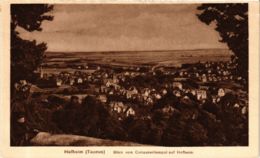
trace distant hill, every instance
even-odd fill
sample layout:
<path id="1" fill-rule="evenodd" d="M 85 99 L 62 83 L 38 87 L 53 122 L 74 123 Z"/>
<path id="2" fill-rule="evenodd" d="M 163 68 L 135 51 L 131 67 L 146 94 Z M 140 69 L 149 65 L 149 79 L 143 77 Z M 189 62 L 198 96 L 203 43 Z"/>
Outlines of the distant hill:
<path id="1" fill-rule="evenodd" d="M 159 50 L 151 51 L 118 51 L 96 52 L 47 52 L 46 54 L 47 58 L 46 63 L 50 63 L 51 62 L 56 64 L 59 62 L 61 63 L 80 60 L 81 61 L 77 63 L 94 63 L 100 64 L 123 65 L 125 66 L 130 65 L 141 65 L 145 64 L 156 65 L 158 64 L 164 66 L 178 66 L 182 64 L 191 63 L 211 61 L 226 61 L 230 60 L 230 56 L 233 55 L 231 51 L 227 49 L 198 49 L 196 50 L 167 50 L 157 51 Z"/>

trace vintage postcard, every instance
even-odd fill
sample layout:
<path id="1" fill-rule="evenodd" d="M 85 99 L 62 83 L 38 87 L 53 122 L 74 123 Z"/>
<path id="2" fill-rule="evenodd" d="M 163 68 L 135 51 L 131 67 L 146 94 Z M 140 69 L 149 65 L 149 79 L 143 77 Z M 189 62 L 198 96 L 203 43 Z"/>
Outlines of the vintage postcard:
<path id="1" fill-rule="evenodd" d="M 0 155 L 4 158 L 15 157 L 51 157 L 130 157 L 134 158 L 141 157 L 257 157 L 259 144 L 259 42 L 259 1 L 246 1 L 135 1 L 64 1 L 60 0 L 36 1 L 16 1 L 6 0 L 1 3 L 1 47 L 3 51 L 1 55 L 1 116 L 1 130 Z"/>

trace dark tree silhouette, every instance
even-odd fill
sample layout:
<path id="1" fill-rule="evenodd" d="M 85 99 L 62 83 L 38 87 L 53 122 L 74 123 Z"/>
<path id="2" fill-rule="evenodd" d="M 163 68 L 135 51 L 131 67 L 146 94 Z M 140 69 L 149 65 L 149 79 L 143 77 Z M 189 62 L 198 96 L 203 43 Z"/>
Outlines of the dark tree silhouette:
<path id="1" fill-rule="evenodd" d="M 244 3 L 229 3 L 225 4 L 203 4 L 196 8 L 202 12 L 197 15 L 200 20 L 208 25 L 215 21 L 216 25 L 215 31 L 218 31 L 222 39 L 219 41 L 222 42 L 227 43 L 228 47 L 232 50 L 237 58 L 238 67 L 237 68 L 239 74 L 247 79 L 248 79 L 248 4 Z"/>
<path id="2" fill-rule="evenodd" d="M 20 27 L 30 32 L 37 31 L 42 31 L 41 25 L 44 20 L 53 20 L 53 16 L 47 15 L 45 14 L 53 9 L 53 5 L 43 4 L 12 4 L 11 7 L 11 75 L 11 87 L 16 82 L 22 79 L 31 80 L 33 75 L 33 71 L 37 69 L 37 68 L 41 63 L 43 59 L 45 50 L 47 49 L 46 43 L 37 44 L 35 40 L 31 41 L 22 39 L 19 34 L 16 30 L 17 27 Z"/>

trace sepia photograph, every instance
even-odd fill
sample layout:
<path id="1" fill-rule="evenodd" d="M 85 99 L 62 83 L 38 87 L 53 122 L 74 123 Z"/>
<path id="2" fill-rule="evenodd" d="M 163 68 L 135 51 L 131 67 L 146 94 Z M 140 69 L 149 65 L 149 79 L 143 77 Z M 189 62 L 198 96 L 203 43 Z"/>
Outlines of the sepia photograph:
<path id="1" fill-rule="evenodd" d="M 93 4 L 17 3 L 10 5 L 10 105 L 10 147 L 25 146 L 134 146 L 149 147 L 153 146 L 168 147 L 249 147 L 249 15 L 249 3 L 205 3 L 161 4 Z"/>

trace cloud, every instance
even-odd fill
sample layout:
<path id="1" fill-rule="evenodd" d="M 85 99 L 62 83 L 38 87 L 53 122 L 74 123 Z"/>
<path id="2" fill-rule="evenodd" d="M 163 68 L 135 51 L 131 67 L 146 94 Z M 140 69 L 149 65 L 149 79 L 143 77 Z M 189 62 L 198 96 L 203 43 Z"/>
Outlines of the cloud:
<path id="1" fill-rule="evenodd" d="M 225 48 L 226 46 L 218 42 L 219 36 L 212 26 L 208 26 L 198 20 L 195 14 L 197 5 L 191 5 L 185 4 L 181 5 L 177 4 L 151 5 L 139 5 L 135 4 L 131 5 L 116 4 L 74 5 L 61 5 L 59 4 L 54 6 L 54 21 L 48 22 L 44 22 L 42 26 L 44 31 L 40 32 L 28 33 L 22 31 L 23 38 L 24 37 L 48 42 L 49 50 L 64 51 L 71 51 L 120 50 L 161 50 L 178 49 L 213 48 Z"/>

